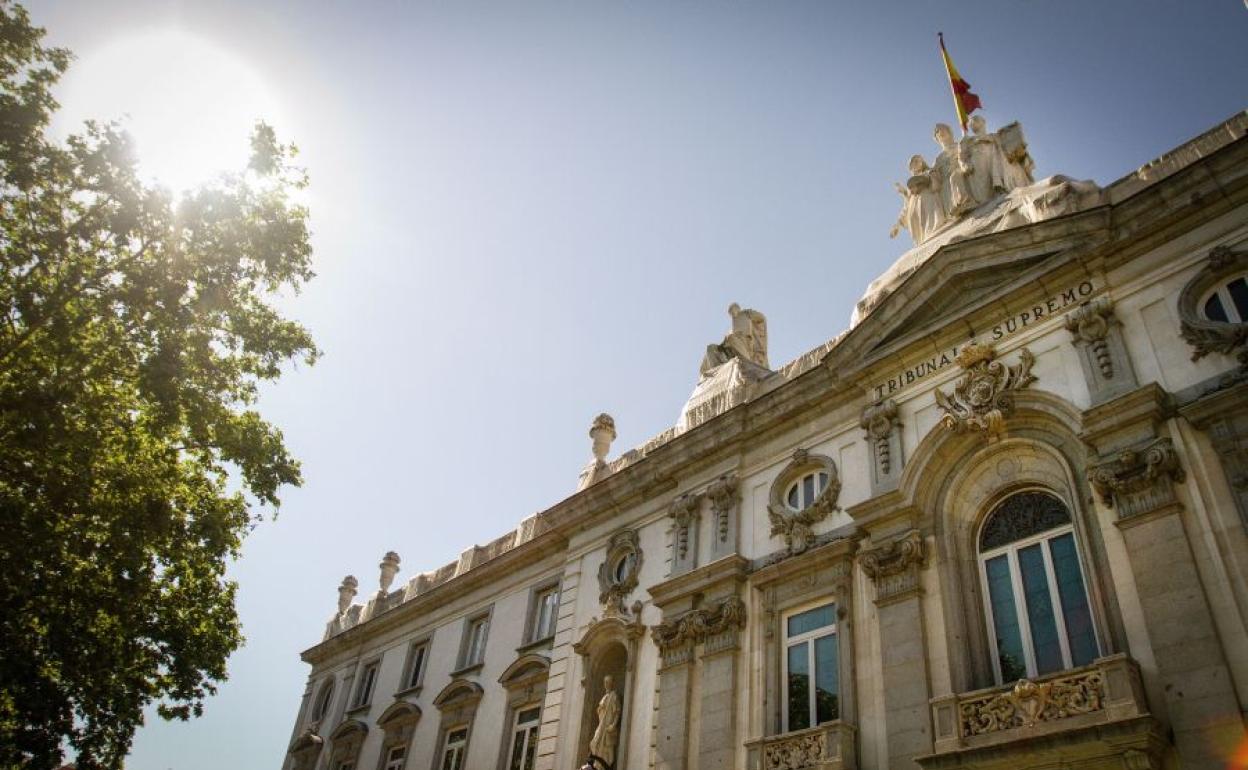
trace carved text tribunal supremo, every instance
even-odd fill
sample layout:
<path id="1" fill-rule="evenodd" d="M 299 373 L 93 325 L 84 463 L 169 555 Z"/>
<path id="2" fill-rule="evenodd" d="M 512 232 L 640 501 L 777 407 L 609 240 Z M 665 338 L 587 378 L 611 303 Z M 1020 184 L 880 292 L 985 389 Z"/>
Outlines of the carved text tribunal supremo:
<path id="1" fill-rule="evenodd" d="M 1023 310 L 989 329 L 988 341 L 996 341 L 1011 335 L 1033 323 L 1050 317 L 1089 298 L 1097 291 L 1092 281 L 1086 280 L 1077 285 L 1054 295 Z M 901 390 L 953 364 L 962 346 L 954 346 L 946 350 L 901 371 L 898 375 L 872 387 L 877 401 Z"/>

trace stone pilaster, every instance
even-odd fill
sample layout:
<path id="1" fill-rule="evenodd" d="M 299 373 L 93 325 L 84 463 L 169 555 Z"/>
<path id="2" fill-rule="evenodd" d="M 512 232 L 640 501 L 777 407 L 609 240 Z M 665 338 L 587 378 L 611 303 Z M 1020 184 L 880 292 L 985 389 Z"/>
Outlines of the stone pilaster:
<path id="1" fill-rule="evenodd" d="M 1080 363 L 1093 405 L 1099 404 L 1135 389 L 1137 385 L 1135 374 L 1127 353 L 1121 332 L 1121 325 L 1113 311 L 1113 302 L 1109 297 L 1103 296 L 1085 303 L 1065 317 L 1064 324 L 1072 336 L 1072 343 L 1079 353 Z"/>
<path id="2" fill-rule="evenodd" d="M 1168 394 L 1151 384 L 1084 412 L 1084 440 L 1097 454 L 1087 474 L 1101 504 L 1115 511 L 1130 563 L 1175 742 L 1185 767 L 1220 767 L 1244 738 L 1244 725 L 1221 644 L 1181 515 L 1183 508 L 1174 488 L 1185 476 L 1171 440 L 1158 432 L 1172 412 Z"/>
<path id="3" fill-rule="evenodd" d="M 1235 386 L 1218 390 L 1183 407 L 1180 412 L 1197 428 L 1207 433 L 1224 472 L 1242 525 L 1248 532 L 1248 382 L 1241 382 Z"/>
<path id="4" fill-rule="evenodd" d="M 900 423 L 897 404 L 891 399 L 885 399 L 869 406 L 862 413 L 860 424 L 865 431 L 872 461 L 871 482 L 871 491 L 873 496 L 895 489 L 899 481 L 903 463 Z"/>
<path id="5" fill-rule="evenodd" d="M 652 596 L 664 614 L 664 621 L 651 628 L 651 636 L 659 651 L 659 686 L 655 744 L 656 767 L 662 770 L 734 768 L 736 748 L 741 742 L 736 734 L 736 693 L 738 686 L 740 649 L 739 636 L 746 623 L 746 606 L 737 593 L 749 562 L 738 556 L 716 560 L 694 571 L 674 577 L 649 589 Z M 697 741 L 691 733 L 691 709 L 698 709 Z M 691 755 L 694 743 L 697 747 L 696 756 Z"/>
<path id="6" fill-rule="evenodd" d="M 931 753 L 933 747 L 929 703 L 931 697 L 925 649 L 925 634 L 920 599 L 919 572 L 924 560 L 924 542 L 919 530 L 912 529 L 895 538 L 860 552 L 858 556 L 859 565 L 876 586 L 886 729 L 890 770 L 918 767 L 914 758 Z"/>

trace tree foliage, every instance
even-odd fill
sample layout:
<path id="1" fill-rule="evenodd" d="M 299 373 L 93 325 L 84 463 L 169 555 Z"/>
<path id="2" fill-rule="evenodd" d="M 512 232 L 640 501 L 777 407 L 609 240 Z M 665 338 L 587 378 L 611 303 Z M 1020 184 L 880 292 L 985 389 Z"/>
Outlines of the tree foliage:
<path id="1" fill-rule="evenodd" d="M 307 180 L 269 126 L 256 127 L 249 168 L 178 197 L 139 178 L 129 137 L 115 124 L 91 124 L 63 143 L 45 133 L 57 105 L 49 90 L 71 62 L 67 50 L 45 47 L 22 6 L 0 2 L 0 767 L 56 767 L 68 752 L 81 768 L 120 767 L 147 705 L 156 702 L 163 718 L 198 716 L 242 638 L 226 567 L 263 507 L 277 508 L 279 487 L 300 483 L 300 472 L 279 431 L 254 410 L 258 386 L 294 361 L 312 363 L 318 353 L 307 330 L 277 312 L 274 294 L 297 289 L 312 276 L 307 212 L 294 196 Z"/>

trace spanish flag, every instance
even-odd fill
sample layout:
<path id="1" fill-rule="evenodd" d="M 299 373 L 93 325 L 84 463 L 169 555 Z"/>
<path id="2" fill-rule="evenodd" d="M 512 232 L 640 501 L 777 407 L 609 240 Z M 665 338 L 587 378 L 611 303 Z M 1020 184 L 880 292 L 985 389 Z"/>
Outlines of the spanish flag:
<path id="1" fill-rule="evenodd" d="M 970 91 L 970 85 L 959 74 L 949 56 L 943 40 L 943 33 L 938 33 L 938 37 L 942 56 L 948 75 L 959 121 L 964 135 L 967 129 L 968 117 L 970 113 L 982 107 L 979 97 Z"/>

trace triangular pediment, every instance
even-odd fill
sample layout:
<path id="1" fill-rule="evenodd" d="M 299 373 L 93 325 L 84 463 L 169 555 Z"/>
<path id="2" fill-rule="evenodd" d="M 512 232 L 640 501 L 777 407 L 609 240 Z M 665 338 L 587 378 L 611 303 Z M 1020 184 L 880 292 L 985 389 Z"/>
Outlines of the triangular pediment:
<path id="1" fill-rule="evenodd" d="M 885 357 L 897 350 L 993 303 L 1000 303 L 1019 289 L 1035 285 L 1055 267 L 1093 250 L 1106 239 L 1106 209 L 1098 209 L 1054 220 L 945 245 L 892 286 L 887 293 L 823 360 L 834 371 L 851 371 Z"/>

